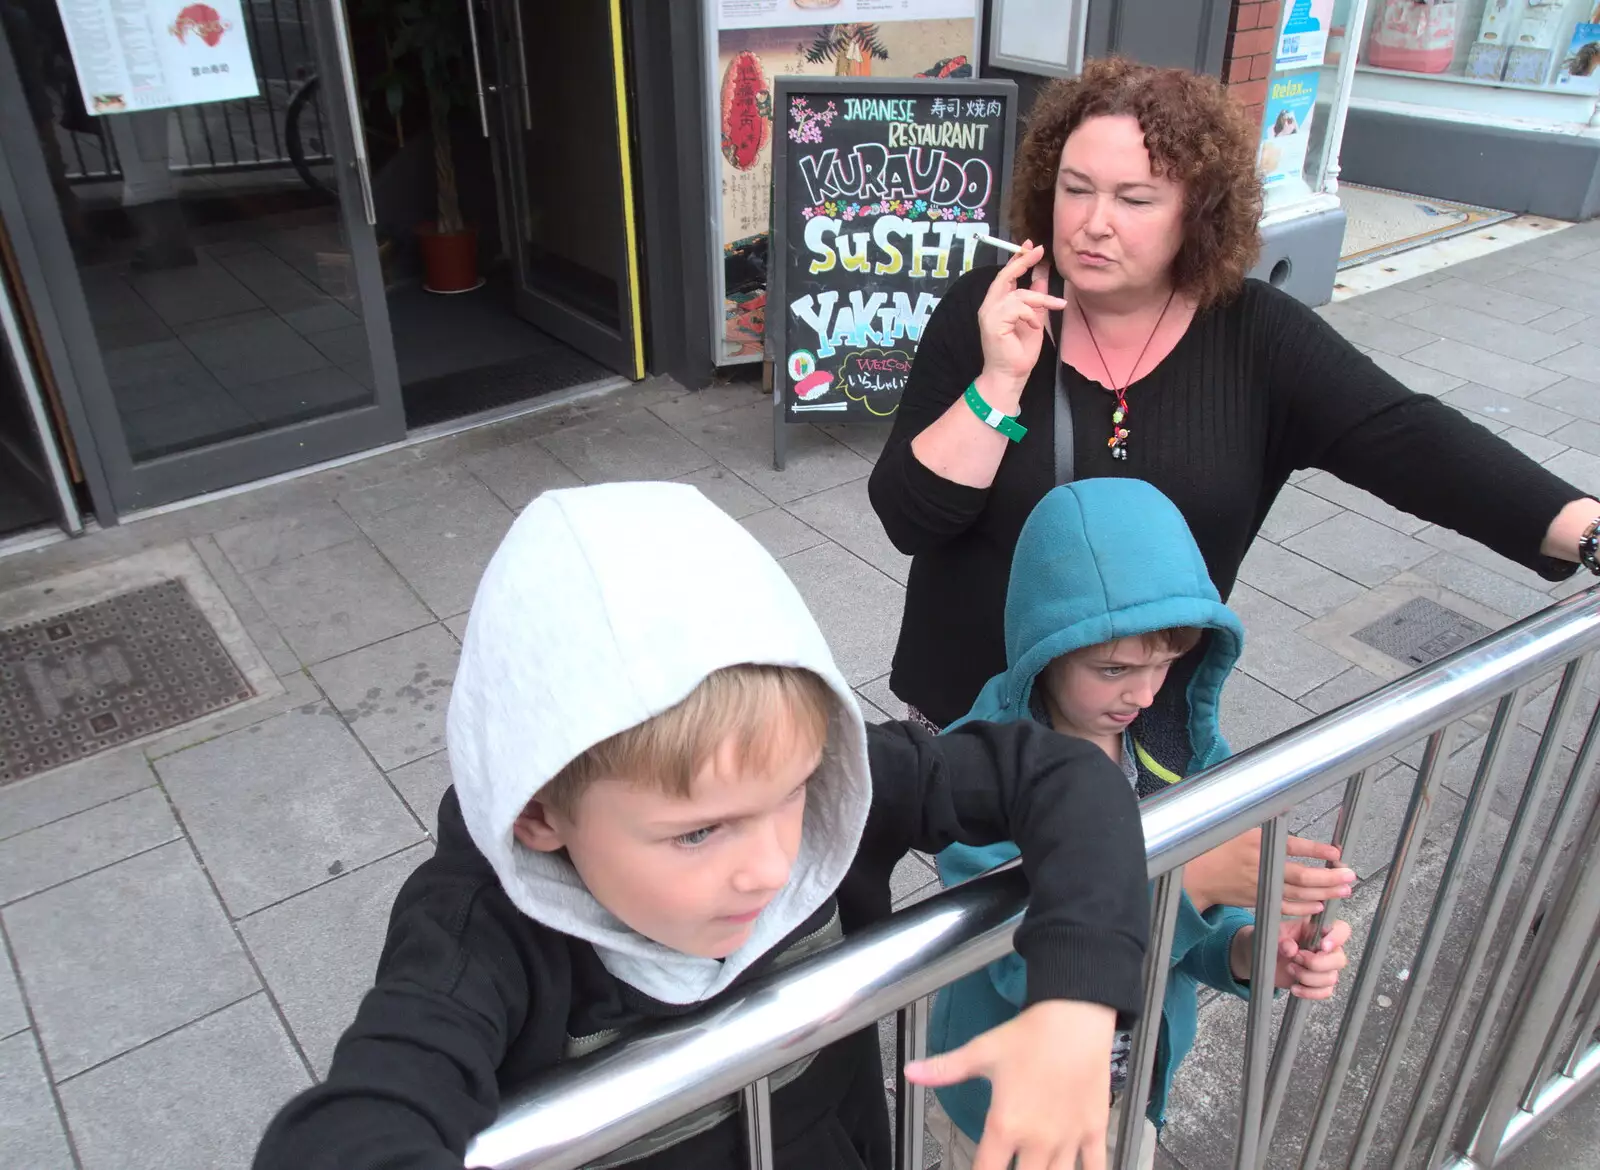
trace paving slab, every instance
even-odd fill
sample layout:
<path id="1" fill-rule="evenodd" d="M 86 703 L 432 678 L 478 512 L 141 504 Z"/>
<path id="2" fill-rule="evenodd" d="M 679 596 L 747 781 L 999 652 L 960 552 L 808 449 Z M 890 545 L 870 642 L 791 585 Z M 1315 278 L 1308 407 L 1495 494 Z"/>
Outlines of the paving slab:
<path id="1" fill-rule="evenodd" d="M 1366 517 L 1346 511 L 1286 541 L 1284 547 L 1352 580 L 1370 586 L 1381 584 L 1401 572 L 1427 559 L 1432 553 L 1428 546 Z"/>
<path id="2" fill-rule="evenodd" d="M 772 507 L 774 503 L 726 468 L 715 464 L 678 478 L 677 482 L 687 483 L 695 487 L 712 502 L 734 519 L 740 519 Z"/>
<path id="3" fill-rule="evenodd" d="M 1468 381 L 1468 377 L 1455 375 L 1401 358 L 1375 351 L 1369 354 L 1372 361 L 1414 392 L 1437 396 L 1457 387 Z"/>
<path id="4" fill-rule="evenodd" d="M 1560 430 L 1553 432 L 1551 436 L 1539 436 L 1513 426 L 1505 431 L 1500 433 L 1500 437 L 1537 462 L 1544 462 L 1568 448 L 1559 440 Z"/>
<path id="5" fill-rule="evenodd" d="M 1474 382 L 1469 382 L 1441 396 L 1440 400 L 1466 414 L 1468 418 L 1487 424 L 1505 424 L 1533 434 L 1549 434 L 1571 421 L 1571 416 L 1520 397 L 1487 387 Z"/>
<path id="6" fill-rule="evenodd" d="M 343 510 L 330 502 L 222 529 L 214 535 L 216 542 L 241 574 L 258 573 L 275 565 L 343 544 L 360 537 L 360 530 Z"/>
<path id="7" fill-rule="evenodd" d="M 257 991 L 258 981 L 210 886 L 186 843 L 176 842 L 139 855 L 14 904 L 3 911 L 3 919 L 52 1070 L 58 1079 L 67 1078 Z"/>
<path id="8" fill-rule="evenodd" d="M 1260 535 L 1268 541 L 1279 542 L 1331 517 L 1340 510 L 1340 506 L 1293 484 L 1286 484 L 1280 491 L 1260 530 Z M 1322 472 L 1307 478 L 1313 479 Z"/>
<path id="9" fill-rule="evenodd" d="M 1302 489 L 1338 508 L 1350 510 L 1402 533 L 1412 534 L 1427 526 L 1427 522 L 1386 503 L 1370 493 L 1347 483 L 1328 472 L 1318 471 L 1303 482 Z"/>
<path id="10" fill-rule="evenodd" d="M 888 539 L 868 497 L 866 479 L 859 479 L 804 498 L 789 505 L 788 510 L 834 541 L 904 586 L 908 577 L 911 558 L 900 553 Z"/>
<path id="11" fill-rule="evenodd" d="M 151 787 L 0 842 L 0 904 L 6 904 L 182 837 L 163 792 Z"/>
<path id="12" fill-rule="evenodd" d="M 700 390 L 683 392 L 649 408 L 662 420 L 675 427 L 689 426 L 709 416 L 738 408 L 752 408 L 758 405 L 766 405 L 770 410 L 771 398 L 756 382 L 743 381 L 724 384 L 715 384 Z"/>
<path id="13" fill-rule="evenodd" d="M 628 480 L 669 480 L 707 466 L 713 461 L 709 455 L 648 410 L 641 409 L 609 418 L 584 423 L 541 438 L 540 443 L 588 484 Z"/>
<path id="14" fill-rule="evenodd" d="M 0 1041 L 0 1164 L 18 1170 L 77 1170 L 75 1165 L 33 1034 L 24 1032 Z"/>
<path id="15" fill-rule="evenodd" d="M 1441 552 L 1412 567 L 1408 573 L 1484 605 L 1511 619 L 1526 617 L 1549 606 L 1552 599 L 1545 593 L 1450 553 Z"/>
<path id="16" fill-rule="evenodd" d="M 396 893 L 407 878 L 434 852 L 426 842 L 249 916 L 239 927 L 317 1077 L 326 1076 L 337 1040 L 353 1020 L 362 996 L 372 987 Z"/>
<path id="17" fill-rule="evenodd" d="M 1356 582 L 1283 547 L 1258 538 L 1252 545 L 1240 567 L 1238 579 L 1269 596 L 1291 606 L 1312 617 L 1327 613 L 1360 595 L 1363 590 Z"/>
<path id="18" fill-rule="evenodd" d="M 1432 304 L 1400 316 L 1397 323 L 1448 339 L 1468 343 L 1501 355 L 1527 362 L 1537 363 L 1572 346 L 1572 341 L 1553 336 L 1551 332 L 1539 328 L 1533 323 L 1545 319 L 1539 316 L 1528 323 L 1518 324 L 1454 304 Z"/>
<path id="19" fill-rule="evenodd" d="M 358 539 L 277 564 L 244 578 L 254 595 L 302 664 L 311 665 L 430 622 L 433 616 L 387 560 L 366 539 Z"/>
<path id="20" fill-rule="evenodd" d="M 458 643 L 443 626 L 431 625 L 312 667 L 313 677 L 382 769 L 388 771 L 444 748 L 444 722 L 460 652 Z"/>
<path id="21" fill-rule="evenodd" d="M 310 1079 L 264 995 L 253 996 L 61 1085 L 62 1103 L 86 1170 L 248 1170 L 267 1122 L 291 1096 L 310 1085 Z"/>
<path id="22" fill-rule="evenodd" d="M 885 675 L 861 685 L 856 689 L 892 720 L 902 720 L 907 718 L 907 706 L 889 689 L 889 675 Z"/>
<path id="23" fill-rule="evenodd" d="M 441 751 L 391 771 L 388 776 L 390 782 L 400 794 L 418 820 L 430 836 L 437 836 L 437 817 L 440 801 L 453 781 L 447 751 Z"/>
<path id="24" fill-rule="evenodd" d="M 1525 288 L 1524 273 L 1516 272 L 1498 280 L 1493 285 L 1458 279 L 1448 276 L 1430 285 L 1425 294 L 1431 299 L 1457 306 L 1505 321 L 1520 324 L 1535 320 L 1551 311 L 1558 303 L 1546 297 L 1522 295 L 1517 289 Z"/>
<path id="25" fill-rule="evenodd" d="M 1433 525 L 1416 534 L 1416 538 L 1440 550 L 1487 569 L 1508 580 L 1536 591 L 1546 592 L 1555 584 L 1532 570 L 1448 528 Z"/>
<path id="26" fill-rule="evenodd" d="M 1439 340 L 1406 354 L 1407 360 L 1428 367 L 1519 397 L 1524 397 L 1545 389 L 1560 381 L 1563 375 L 1556 371 L 1507 357 L 1458 341 Z"/>
<path id="27" fill-rule="evenodd" d="M 27 1029 L 31 1026 L 23 1000 L 20 985 L 8 953 L 0 948 L 0 1040 Z"/>
<path id="28" fill-rule="evenodd" d="M 579 486 L 582 482 L 579 476 L 555 457 L 535 438 L 489 450 L 467 459 L 464 465 L 508 507 L 518 512 L 543 491 Z"/>
<path id="29" fill-rule="evenodd" d="M 332 877 L 419 842 L 423 832 L 342 720 L 324 715 L 289 714 L 158 761 L 158 771 L 230 912 L 238 918 L 328 881 Z"/>
<path id="30" fill-rule="evenodd" d="M 1360 667 L 1353 666 L 1341 674 L 1309 692 L 1298 697 L 1298 701 L 1313 712 L 1320 714 L 1335 709 L 1364 696 L 1384 685 L 1388 681 Z"/>
<path id="31" fill-rule="evenodd" d="M 109 802 L 155 784 L 156 777 L 142 749 L 131 747 L 106 753 L 0 788 L 0 839 L 10 837 Z"/>
<path id="32" fill-rule="evenodd" d="M 926 898 L 940 889 L 937 873 L 931 865 L 916 854 L 908 854 L 895 867 L 891 875 L 891 894 L 893 907 L 897 910 Z"/>
<path id="33" fill-rule="evenodd" d="M 1306 721 L 1313 714 L 1305 708 L 1248 675 L 1236 671 L 1226 680 L 1221 701 L 1221 725 L 1224 736 L 1235 753 L 1256 745 Z"/>
<path id="34" fill-rule="evenodd" d="M 738 522 L 755 537 L 774 558 L 780 559 L 813 547 L 828 543 L 828 538 L 783 508 L 772 507 L 745 517 Z"/>
<path id="35" fill-rule="evenodd" d="M 423 500 L 393 508 L 360 521 L 362 528 L 393 567 L 437 617 L 449 617 L 469 608 L 483 570 L 512 524 L 514 514 L 501 500 L 475 479 L 460 479 L 439 487 Z"/>
<path id="36" fill-rule="evenodd" d="M 1593 496 L 1600 496 L 1600 456 L 1587 451 L 1570 448 L 1564 452 L 1549 459 L 1544 465 L 1555 474 Z"/>
<path id="37" fill-rule="evenodd" d="M 1322 306 L 1314 311 L 1349 340 L 1371 349 L 1397 356 L 1402 356 L 1428 345 L 1436 339 L 1437 334 L 1381 316 L 1371 314 L 1349 302 L 1338 302 Z"/>
<path id="38" fill-rule="evenodd" d="M 873 465 L 842 444 L 807 425 L 789 425 L 787 431 L 788 448 L 786 470 L 774 471 L 772 456 L 772 408 L 767 401 L 752 406 L 719 413 L 684 426 L 685 436 L 768 498 L 782 505 L 870 474 Z"/>
<path id="39" fill-rule="evenodd" d="M 826 543 L 784 559 L 781 563 L 817 621 L 846 680 L 854 687 L 879 677 L 888 671 L 905 601 L 903 587 L 839 546 Z"/>
<path id="40" fill-rule="evenodd" d="M 1594 421 L 1600 421 L 1600 374 L 1595 374 L 1590 379 L 1566 378 L 1530 398 L 1532 402 L 1565 412 L 1570 415 Z"/>

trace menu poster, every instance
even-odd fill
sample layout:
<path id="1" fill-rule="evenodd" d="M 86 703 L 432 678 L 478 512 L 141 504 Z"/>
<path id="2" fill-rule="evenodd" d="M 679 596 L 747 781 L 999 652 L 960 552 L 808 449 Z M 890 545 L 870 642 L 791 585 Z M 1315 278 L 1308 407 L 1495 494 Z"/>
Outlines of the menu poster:
<path id="1" fill-rule="evenodd" d="M 716 159 L 716 243 L 721 253 L 713 269 L 715 314 L 713 326 L 718 364 L 761 360 L 764 350 L 771 192 L 772 90 L 774 79 L 785 74 L 830 77 L 928 77 L 956 81 L 973 77 L 977 0 L 842 0 L 828 8 L 804 8 L 802 0 L 719 0 L 713 14 L 724 22 L 717 36 L 717 64 L 709 92 L 713 140 L 721 145 Z M 963 19 L 922 19 L 928 12 L 962 11 Z M 758 6 L 775 24 L 757 27 L 751 15 Z M 844 18 L 870 11 L 876 19 L 855 21 Z"/>
<path id="2" fill-rule="evenodd" d="M 1334 0 L 1290 0 L 1284 26 L 1278 41 L 1275 65 L 1279 70 L 1324 65 L 1330 25 L 1333 16 Z"/>
<path id="3" fill-rule="evenodd" d="M 172 0 L 57 0 L 86 108 L 93 115 L 167 108 L 258 96 L 259 86 L 246 32 L 241 0 L 212 0 L 208 4 Z"/>
<path id="4" fill-rule="evenodd" d="M 865 21 L 880 22 L 969 18 L 974 16 L 974 0 L 718 0 L 718 28 L 725 29 L 782 27 L 809 25 L 824 21 Z"/>
<path id="5" fill-rule="evenodd" d="M 1258 166 L 1264 187 L 1268 188 L 1302 174 L 1307 157 L 1311 122 L 1318 89 L 1319 75 L 1315 70 L 1302 74 L 1278 78 L 1270 83 L 1263 119 L 1262 139 L 1258 157 Z"/>
<path id="6" fill-rule="evenodd" d="M 929 81 L 843 78 L 831 81 L 797 77 L 779 79 L 775 95 L 773 312 L 770 319 L 778 409 L 788 421 L 890 419 L 898 406 L 923 329 L 947 289 L 963 273 L 1001 258 L 980 236 L 1000 233 L 1013 152 L 1016 87 L 1010 80 L 956 85 Z"/>
<path id="7" fill-rule="evenodd" d="M 1600 22 L 1578 24 L 1556 80 L 1558 86 L 1571 91 L 1600 95 Z M 1600 17 L 1600 8 L 1595 14 Z"/>

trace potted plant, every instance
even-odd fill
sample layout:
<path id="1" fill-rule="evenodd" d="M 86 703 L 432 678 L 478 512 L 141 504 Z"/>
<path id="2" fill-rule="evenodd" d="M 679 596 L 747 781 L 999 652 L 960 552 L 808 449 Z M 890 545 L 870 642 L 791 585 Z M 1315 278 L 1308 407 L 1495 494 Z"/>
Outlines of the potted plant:
<path id="1" fill-rule="evenodd" d="M 458 0 L 371 0 L 367 8 L 384 29 L 385 70 L 372 83 L 384 93 L 386 104 L 403 141 L 401 114 L 407 94 L 420 84 L 425 98 L 433 151 L 437 207 L 435 219 L 417 225 L 415 232 L 424 271 L 424 287 L 432 293 L 466 292 L 483 284 L 477 270 L 477 231 L 464 222 L 460 206 L 450 129 L 451 111 L 468 103 L 471 93 L 466 80 L 466 48 L 464 18 Z"/>

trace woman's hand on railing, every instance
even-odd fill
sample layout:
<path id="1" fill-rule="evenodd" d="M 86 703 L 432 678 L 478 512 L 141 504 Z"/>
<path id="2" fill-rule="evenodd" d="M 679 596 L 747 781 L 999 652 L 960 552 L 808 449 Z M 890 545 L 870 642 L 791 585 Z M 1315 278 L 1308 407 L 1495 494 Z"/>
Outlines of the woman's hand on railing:
<path id="1" fill-rule="evenodd" d="M 1351 926 L 1343 920 L 1324 926 L 1320 943 L 1307 948 L 1306 932 L 1312 929 L 1312 924 L 1302 919 L 1280 922 L 1274 987 L 1287 990 L 1296 997 L 1311 1000 L 1329 999 L 1334 994 L 1340 973 L 1349 961 L 1344 948 L 1351 934 Z M 1230 966 L 1236 979 L 1243 983 L 1250 979 L 1255 926 L 1244 926 L 1235 933 L 1230 953 Z"/>
<path id="2" fill-rule="evenodd" d="M 1183 888 L 1199 913 L 1217 905 L 1253 908 L 1257 902 L 1261 831 L 1257 827 L 1190 861 L 1184 868 Z M 1355 871 L 1342 867 L 1328 868 L 1291 862 L 1285 865 L 1282 914 L 1287 917 L 1304 917 L 1321 912 L 1327 900 L 1350 897 L 1356 877 Z M 1288 838 L 1288 855 L 1334 863 L 1340 859 L 1339 849 L 1329 844 L 1292 836 Z"/>
<path id="3" fill-rule="evenodd" d="M 1104 1170 L 1110 1101 L 1110 1057 L 1116 1012 L 1108 1006 L 1080 1001 L 1048 1000 L 1030 1006 L 1014 1018 L 950 1052 L 906 1065 L 906 1077 L 913 1084 L 938 1088 L 983 1076 L 992 1083 L 992 1101 L 972 1170 L 1005 1170 L 1016 1157 L 1017 1170 L 1044 1170 L 1082 1165 L 1083 1170 Z"/>

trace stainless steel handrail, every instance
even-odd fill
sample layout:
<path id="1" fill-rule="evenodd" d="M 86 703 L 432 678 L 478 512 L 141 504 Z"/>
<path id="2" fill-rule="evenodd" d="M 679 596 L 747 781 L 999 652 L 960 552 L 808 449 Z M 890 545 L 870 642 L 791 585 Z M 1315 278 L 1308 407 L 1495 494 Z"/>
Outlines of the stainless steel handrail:
<path id="1" fill-rule="evenodd" d="M 1026 900 L 1022 875 L 1013 868 L 939 894 L 809 960 L 758 982 L 718 1006 L 641 1034 L 539 1078 L 507 1104 L 499 1120 L 472 1143 L 465 1161 L 469 1168 L 573 1170 L 704 1104 L 734 1094 L 801 1056 L 864 1028 L 1007 953 Z M 1325 714 L 1147 801 L 1142 808 L 1150 875 L 1155 879 L 1254 825 L 1280 818 L 1301 801 L 1338 784 L 1422 736 L 1432 736 L 1423 781 L 1431 782 L 1449 724 L 1548 674 L 1600 645 L 1600 591 L 1568 599 L 1338 711 Z M 1263 1053 L 1256 1044 L 1248 1116 L 1261 1117 Z M 1576 1052 L 1567 1063 L 1588 1073 L 1592 1064 Z M 1423 811 L 1415 807 L 1407 829 L 1420 831 Z"/>

